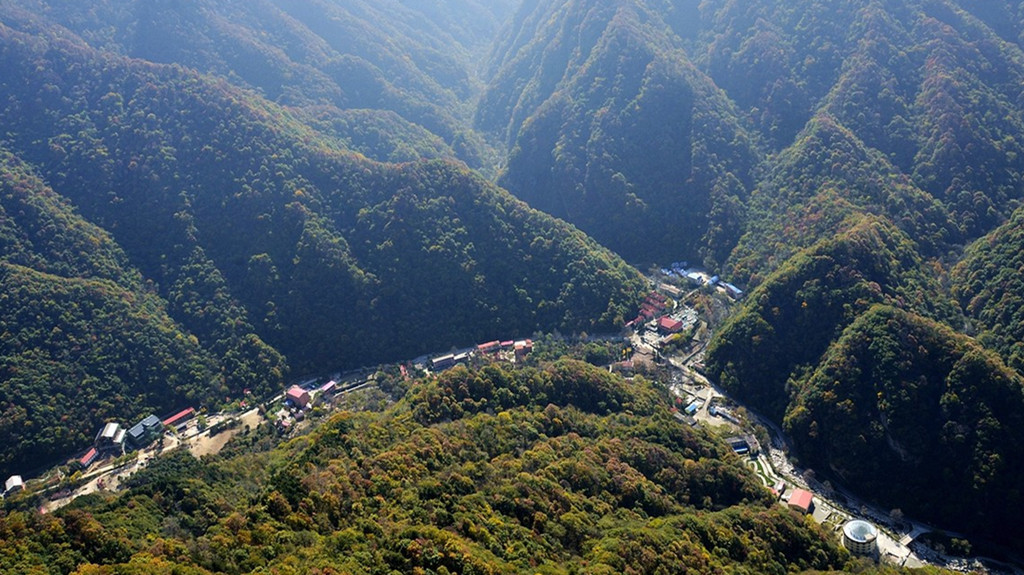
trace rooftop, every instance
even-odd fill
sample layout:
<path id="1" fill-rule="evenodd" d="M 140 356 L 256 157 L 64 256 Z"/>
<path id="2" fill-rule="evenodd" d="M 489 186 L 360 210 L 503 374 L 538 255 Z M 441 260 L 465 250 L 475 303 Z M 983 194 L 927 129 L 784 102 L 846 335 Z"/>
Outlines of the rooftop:
<path id="1" fill-rule="evenodd" d="M 877 528 L 872 524 L 863 520 L 856 519 L 848 522 L 843 526 L 844 535 L 851 540 L 860 543 L 867 543 L 876 539 L 878 534 Z"/>
<path id="2" fill-rule="evenodd" d="M 807 490 L 799 489 L 795 489 L 792 493 L 788 502 L 790 506 L 798 509 L 806 513 L 810 510 L 813 498 L 813 494 Z"/>

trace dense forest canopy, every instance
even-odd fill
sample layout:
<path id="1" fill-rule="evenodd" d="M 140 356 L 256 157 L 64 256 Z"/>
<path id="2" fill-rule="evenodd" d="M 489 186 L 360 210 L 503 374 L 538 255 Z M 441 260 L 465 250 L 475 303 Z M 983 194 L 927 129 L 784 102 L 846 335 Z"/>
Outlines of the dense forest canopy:
<path id="1" fill-rule="evenodd" d="M 247 434 L 221 455 L 197 460 L 187 451 L 176 451 L 132 478 L 122 496 L 91 495 L 54 514 L 42 516 L 16 511 L 0 517 L 0 568 L 79 573 L 363 573 L 568 574 L 719 572 L 782 573 L 863 568 L 822 528 L 779 504 L 724 443 L 673 418 L 665 391 L 640 377 L 629 381 L 577 360 L 564 359 L 517 370 L 497 363 L 476 369 L 459 368 L 413 383 L 408 396 L 383 412 L 339 412 L 313 431 L 274 448 L 270 425 Z"/>
<path id="2" fill-rule="evenodd" d="M 185 405 L 218 405 L 248 390 L 270 395 L 297 374 L 369 365 L 537 331 L 615 333 L 649 289 L 636 268 L 672 261 L 700 262 L 748 291 L 707 350 L 707 375 L 792 434 L 797 457 L 876 503 L 893 503 L 940 525 L 1019 546 L 1024 534 L 1005 525 L 1024 510 L 1018 480 L 1023 322 L 1019 280 L 1024 158 L 1024 9 L 1010 0 L 748 0 L 500 0 L 323 0 L 227 2 L 208 0 L 0 0 L 0 430 L 14 439 L 0 448 L 0 477 L 81 449 L 102 422 Z M 905 491 L 885 489 L 923 460 L 923 449 L 958 454 L 928 471 L 944 481 L 907 482 Z M 942 504 L 951 485 L 964 495 L 961 502 Z M 666 522 L 643 537 L 665 537 Z M 196 560 L 195 571 L 223 568 Z"/>

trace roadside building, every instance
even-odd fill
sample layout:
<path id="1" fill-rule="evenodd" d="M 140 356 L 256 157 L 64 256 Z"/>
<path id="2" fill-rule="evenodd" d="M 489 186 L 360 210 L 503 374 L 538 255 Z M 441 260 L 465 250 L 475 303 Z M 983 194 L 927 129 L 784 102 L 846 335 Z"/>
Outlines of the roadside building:
<path id="1" fill-rule="evenodd" d="M 658 287 L 659 290 L 670 297 L 675 299 L 679 299 L 683 294 L 681 289 L 673 285 L 666 283 L 661 283 Z"/>
<path id="2" fill-rule="evenodd" d="M 195 416 L 195 409 L 190 407 L 177 413 L 162 421 L 163 426 L 180 428 L 181 427 Z"/>
<path id="3" fill-rule="evenodd" d="M 635 363 L 631 360 L 624 360 L 616 363 L 611 366 L 612 371 L 626 377 L 632 377 L 635 373 Z"/>
<path id="4" fill-rule="evenodd" d="M 863 520 L 856 519 L 848 522 L 843 526 L 843 545 L 852 553 L 862 555 L 873 555 L 877 550 L 877 543 L 878 529 L 872 524 Z"/>
<path id="5" fill-rule="evenodd" d="M 514 350 L 516 361 L 521 361 L 525 359 L 525 357 L 531 353 L 533 348 L 533 343 L 531 339 L 527 339 L 523 340 L 515 341 Z"/>
<path id="6" fill-rule="evenodd" d="M 287 390 L 285 400 L 300 409 L 305 407 L 309 404 L 310 400 L 309 392 L 301 387 L 294 385 Z"/>
<path id="7" fill-rule="evenodd" d="M 501 342 L 496 340 L 490 342 L 484 343 L 477 345 L 477 351 L 484 354 L 497 353 L 501 348 Z"/>
<path id="8" fill-rule="evenodd" d="M 732 298 L 737 300 L 742 298 L 744 292 L 733 284 L 726 282 L 720 282 L 720 284 L 725 290 L 728 295 Z"/>
<path id="9" fill-rule="evenodd" d="M 683 327 L 683 322 L 677 319 L 665 316 L 658 319 L 658 329 L 661 334 L 672 334 L 680 332 Z"/>
<path id="10" fill-rule="evenodd" d="M 774 484 L 773 489 L 778 492 L 780 496 L 786 491 L 787 487 L 786 482 L 780 479 Z"/>
<path id="11" fill-rule="evenodd" d="M 83 469 L 87 468 L 98 458 L 99 454 L 98 450 L 94 447 L 92 447 L 80 458 L 76 461 Z"/>
<path id="12" fill-rule="evenodd" d="M 751 449 L 749 444 L 745 437 L 738 436 L 734 436 L 726 439 L 727 442 L 736 454 L 743 455 L 750 453 Z"/>
<path id="13" fill-rule="evenodd" d="M 147 445 L 158 437 L 163 428 L 163 424 L 157 416 L 150 414 L 127 430 L 126 437 L 128 446 L 135 449 L 141 449 Z"/>
<path id="14" fill-rule="evenodd" d="M 442 356 L 431 359 L 431 369 L 434 371 L 442 371 L 455 365 L 455 354 L 447 354 Z"/>
<path id="15" fill-rule="evenodd" d="M 22 477 L 19 475 L 11 475 L 5 483 L 5 489 L 4 494 L 9 495 L 21 491 L 24 487 L 24 483 Z"/>
<path id="16" fill-rule="evenodd" d="M 801 489 L 795 489 L 790 496 L 788 503 L 789 507 L 803 514 L 809 513 L 813 507 L 813 494 L 807 490 Z"/>
<path id="17" fill-rule="evenodd" d="M 125 431 L 117 422 L 107 422 L 100 430 L 95 439 L 94 445 L 100 452 L 111 451 L 115 452 L 122 449 L 125 436 Z"/>

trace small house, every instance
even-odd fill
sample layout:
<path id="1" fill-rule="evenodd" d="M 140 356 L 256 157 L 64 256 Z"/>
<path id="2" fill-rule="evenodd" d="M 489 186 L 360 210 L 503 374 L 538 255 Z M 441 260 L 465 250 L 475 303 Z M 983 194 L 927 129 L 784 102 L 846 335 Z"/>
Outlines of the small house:
<path id="1" fill-rule="evenodd" d="M 175 427 L 180 427 L 195 416 L 195 409 L 190 407 L 177 413 L 162 421 L 162 426 Z"/>
<path id="2" fill-rule="evenodd" d="M 304 408 L 310 403 L 310 393 L 301 387 L 294 385 L 287 390 L 285 399 L 290 402 L 294 406 L 298 408 Z"/>
<path id="3" fill-rule="evenodd" d="M 813 494 L 807 490 L 801 489 L 795 489 L 790 496 L 788 503 L 789 507 L 803 514 L 807 514 L 812 510 L 813 504 Z"/>
<path id="4" fill-rule="evenodd" d="M 455 363 L 455 358 L 454 354 L 448 354 L 431 359 L 431 369 L 435 371 L 441 371 L 453 366 Z"/>
<path id="5" fill-rule="evenodd" d="M 127 430 L 127 441 L 133 448 L 140 449 L 147 445 L 157 437 L 162 429 L 162 423 L 160 419 L 154 415 L 151 414 L 146 417 Z"/>
<path id="6" fill-rule="evenodd" d="M 522 361 L 526 356 L 532 352 L 533 346 L 532 340 L 528 339 L 524 340 L 515 341 L 514 348 L 515 357 L 517 361 Z"/>
<path id="7" fill-rule="evenodd" d="M 677 319 L 665 316 L 660 318 L 658 321 L 658 331 L 664 334 L 671 334 L 680 332 L 683 327 L 683 322 Z"/>
<path id="8" fill-rule="evenodd" d="M 124 436 L 124 432 L 121 428 L 120 424 L 115 422 L 108 422 L 99 431 L 95 439 L 94 446 L 101 450 L 113 449 L 120 445 L 119 439 L 123 442 Z"/>
<path id="9" fill-rule="evenodd" d="M 88 467 L 97 459 L 99 454 L 98 450 L 94 447 L 92 447 L 80 458 L 76 461 L 83 469 Z"/>
<path id="10" fill-rule="evenodd" d="M 487 354 L 488 353 L 495 353 L 501 349 L 501 342 L 496 340 L 490 342 L 479 344 L 476 349 L 481 353 Z"/>
<path id="11" fill-rule="evenodd" d="M 24 483 L 22 477 L 19 475 L 14 475 L 9 477 L 5 483 L 5 495 L 9 495 L 21 491 L 24 487 Z"/>

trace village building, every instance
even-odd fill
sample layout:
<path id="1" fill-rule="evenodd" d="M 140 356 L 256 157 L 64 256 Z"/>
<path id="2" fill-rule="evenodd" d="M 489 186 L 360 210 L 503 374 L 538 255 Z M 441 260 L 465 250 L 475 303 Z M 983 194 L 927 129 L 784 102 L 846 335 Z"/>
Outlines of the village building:
<path id="1" fill-rule="evenodd" d="M 855 519 L 846 523 L 843 527 L 843 536 L 842 540 L 844 545 L 851 553 L 861 555 L 873 555 L 877 550 L 877 542 L 878 530 L 874 525 L 864 520 Z"/>
<path id="2" fill-rule="evenodd" d="M 683 295 L 683 291 L 679 288 L 673 285 L 666 283 L 661 283 L 658 287 L 659 290 L 670 297 L 675 299 L 679 299 Z"/>
<path id="3" fill-rule="evenodd" d="M 9 477 L 5 483 L 5 495 L 10 495 L 17 492 L 21 491 L 24 487 L 24 483 L 22 477 L 19 475 L 14 475 Z"/>
<path id="4" fill-rule="evenodd" d="M 195 416 L 195 409 L 190 407 L 177 413 L 162 421 L 162 425 L 166 427 L 175 427 L 180 429 L 181 427 Z"/>
<path id="5" fill-rule="evenodd" d="M 515 357 L 516 361 L 520 361 L 524 360 L 526 356 L 532 352 L 533 346 L 532 340 L 528 339 L 524 340 L 515 341 L 514 348 Z"/>
<path id="6" fill-rule="evenodd" d="M 795 489 L 790 496 L 788 503 L 789 507 L 803 514 L 809 513 L 813 507 L 813 494 L 807 490 L 801 489 Z"/>
<path id="7" fill-rule="evenodd" d="M 431 359 L 431 369 L 435 371 L 442 371 L 455 365 L 455 354 L 447 354 L 442 356 Z"/>
<path id="8" fill-rule="evenodd" d="M 94 447 L 91 447 L 82 457 L 77 460 L 78 465 L 80 465 L 83 469 L 87 468 L 98 458 L 99 454 L 98 450 Z"/>
<path id="9" fill-rule="evenodd" d="M 151 414 L 140 421 L 127 430 L 127 436 L 128 445 L 135 449 L 141 449 L 147 445 L 158 437 L 163 428 L 163 424 L 159 418 Z"/>
<path id="10" fill-rule="evenodd" d="M 672 334 L 680 332 L 683 328 L 683 322 L 680 320 L 665 316 L 660 318 L 658 321 L 658 329 L 661 334 Z"/>
<path id="11" fill-rule="evenodd" d="M 725 290 L 728 295 L 734 299 L 741 299 L 744 292 L 733 284 L 726 282 L 720 282 L 720 284 Z"/>
<path id="12" fill-rule="evenodd" d="M 725 439 L 734 452 L 740 455 L 744 455 L 750 453 L 751 447 L 746 438 L 739 436 L 733 436 Z"/>
<path id="13" fill-rule="evenodd" d="M 108 422 L 101 428 L 94 441 L 94 446 L 101 452 L 108 452 L 106 451 L 116 452 L 122 450 L 126 433 L 119 423 L 113 422 Z"/>
<path id="14" fill-rule="evenodd" d="M 288 389 L 286 393 L 285 399 L 297 408 L 305 408 L 310 402 L 310 393 L 301 387 L 294 385 Z"/>
<path id="15" fill-rule="evenodd" d="M 501 348 L 501 342 L 496 340 L 490 342 L 484 343 L 477 345 L 478 352 L 486 354 L 490 353 L 494 353 L 498 352 Z"/>

